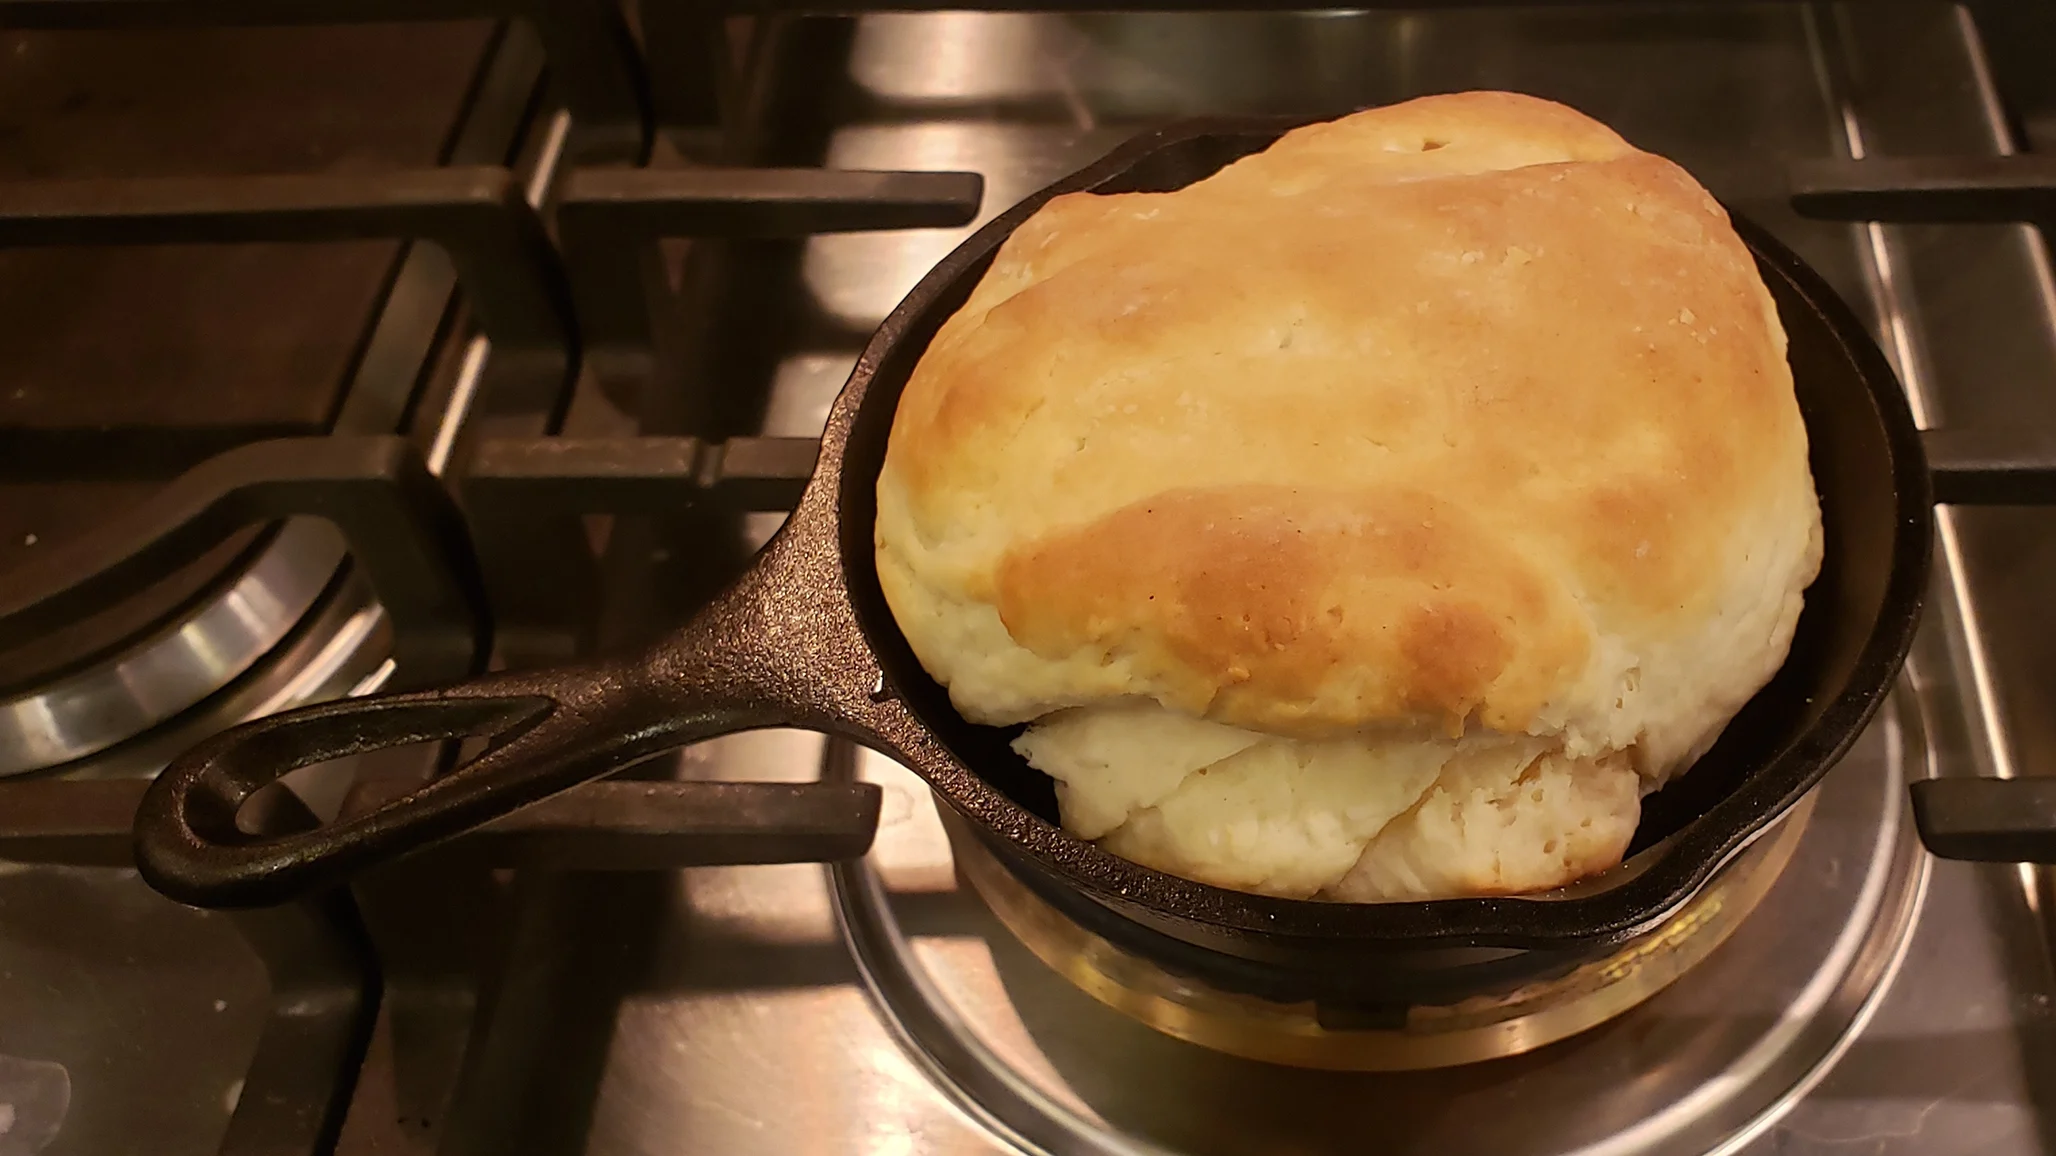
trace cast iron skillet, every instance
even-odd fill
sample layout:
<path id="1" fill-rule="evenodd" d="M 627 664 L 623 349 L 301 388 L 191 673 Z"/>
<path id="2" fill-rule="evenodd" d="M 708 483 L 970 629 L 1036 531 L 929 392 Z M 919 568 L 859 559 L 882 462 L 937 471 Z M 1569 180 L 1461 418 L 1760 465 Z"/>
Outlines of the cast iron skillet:
<path id="1" fill-rule="evenodd" d="M 1757 257 L 1785 325 L 1826 528 L 1826 555 L 1783 668 L 1690 773 L 1650 799 L 1636 850 L 1613 884 L 1549 898 L 1481 898 L 1363 906 L 1279 899 L 1214 888 L 1141 867 L 1061 832 L 1050 783 L 1008 749 L 1009 732 L 966 724 L 918 664 L 890 618 L 873 567 L 874 488 L 901 387 L 938 326 L 962 304 L 1006 235 L 1057 193 L 1175 190 L 1269 144 L 1295 121 L 1195 121 L 1138 139 L 991 222 L 934 269 L 878 329 L 829 417 L 815 474 L 789 521 L 742 577 L 687 626 L 636 659 L 482 678 L 445 689 L 331 703 L 260 719 L 218 735 L 171 764 L 151 789 L 136 820 L 137 858 L 146 879 L 171 898 L 214 907 L 271 903 L 310 891 L 666 749 L 742 729 L 789 725 L 850 737 L 912 767 L 1022 879 L 1073 916 L 1168 965 L 1281 998 L 1312 989 L 1351 999 L 1412 984 L 1473 989 L 1568 965 L 1649 927 L 1691 896 L 1712 873 L 1798 800 L 1850 745 L 1893 683 L 1911 641 L 1928 575 L 1933 498 L 1914 423 L 1890 368 L 1846 306 L 1796 257 L 1746 220 L 1734 223 Z M 372 813 L 305 834 L 258 841 L 237 829 L 235 812 L 255 791 L 296 767 L 367 750 L 476 734 L 498 738 L 486 754 Z"/>

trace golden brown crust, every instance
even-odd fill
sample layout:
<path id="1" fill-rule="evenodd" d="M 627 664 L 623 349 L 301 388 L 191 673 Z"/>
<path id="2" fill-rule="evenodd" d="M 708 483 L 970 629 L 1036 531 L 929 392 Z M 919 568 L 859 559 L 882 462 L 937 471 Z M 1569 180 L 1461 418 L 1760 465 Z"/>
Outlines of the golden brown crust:
<path id="1" fill-rule="evenodd" d="M 1015 641 L 1039 655 L 1062 656 L 1086 647 L 1147 656 L 1149 678 L 1177 691 L 1176 705 L 1195 715 L 1219 717 L 1273 733 L 1321 733 L 1354 727 L 1366 719 L 1418 715 L 1462 719 L 1487 702 L 1512 705 L 1522 720 L 1585 661 L 1586 635 L 1576 605 L 1458 509 L 1420 493 L 1401 491 L 1338 493 L 1241 486 L 1167 492 L 1015 548 L 1001 562 L 996 601 L 1001 621 Z M 1488 711 L 1482 722 L 1498 728 L 1506 722 Z"/>
<path id="2" fill-rule="evenodd" d="M 1781 660 L 1802 590 L 1818 564 L 1818 521 L 1781 333 L 1752 260 L 1716 202 L 1686 174 L 1573 111 L 1533 98 L 1477 93 L 1424 99 L 1296 131 L 1271 148 L 1179 193 L 1058 197 L 1015 232 L 966 306 L 943 327 L 904 390 L 880 484 L 879 561 L 887 596 L 917 653 L 971 718 L 1006 722 L 1129 693 L 1252 730 L 1312 734 L 1397 722 L 1561 735 L 1574 755 L 1646 745 L 1661 770 L 1701 745 Z"/>

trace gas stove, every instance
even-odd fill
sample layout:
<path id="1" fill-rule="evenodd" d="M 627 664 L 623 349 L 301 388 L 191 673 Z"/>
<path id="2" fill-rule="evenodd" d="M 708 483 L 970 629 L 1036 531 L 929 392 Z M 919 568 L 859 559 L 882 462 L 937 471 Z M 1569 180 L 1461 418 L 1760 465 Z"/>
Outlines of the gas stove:
<path id="1" fill-rule="evenodd" d="M 553 0 L 249 5 L 229 0 L 0 0 L 0 736 L 0 1154 L 988 1152 L 2056 1153 L 2056 890 L 2046 869 L 1930 860 L 1912 834 L 1904 784 L 1918 778 L 2031 774 L 2056 754 L 2056 639 L 2039 612 L 2056 564 L 2056 520 L 2029 507 L 1942 508 L 1931 605 L 1906 676 L 1878 720 L 1805 804 L 1658 931 L 1563 978 L 1503 997 L 1358 1024 L 1217 992 L 1123 954 L 998 871 L 905 768 L 816 734 L 764 731 L 692 746 L 365 877 L 349 894 L 233 914 L 184 909 L 150 892 L 128 864 L 128 819 L 164 759 L 226 724 L 301 703 L 630 648 L 684 620 L 766 540 L 800 491 L 828 407 L 874 326 L 972 227 L 1141 131 L 1198 114 L 1339 112 L 1434 91 L 1504 87 L 1566 101 L 1671 158 L 1809 260 L 1873 326 L 1925 425 L 2007 430 L 2030 449 L 2055 423 L 2056 285 L 2036 221 L 2056 218 L 2054 21 L 2028 4 L 1723 4 L 1273 11 L 866 10 L 864 5 L 635 6 Z M 304 769 L 272 806 L 281 823 L 359 812 L 448 765 L 455 752 L 427 746 Z"/>

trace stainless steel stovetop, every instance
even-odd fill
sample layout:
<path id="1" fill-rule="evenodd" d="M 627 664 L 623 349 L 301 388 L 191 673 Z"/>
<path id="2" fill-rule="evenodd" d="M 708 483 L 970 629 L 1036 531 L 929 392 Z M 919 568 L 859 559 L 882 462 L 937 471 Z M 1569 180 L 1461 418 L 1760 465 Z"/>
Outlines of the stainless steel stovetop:
<path id="1" fill-rule="evenodd" d="M 2029 510 L 1944 510 L 1931 610 L 1900 692 L 1823 788 L 1788 869 L 1734 937 L 1672 988 L 1613 1023 L 1523 1057 L 1422 1074 L 1313 1073 L 1230 1059 L 1162 1036 L 1093 1002 L 1018 944 L 960 879 L 928 793 L 906 770 L 804 733 L 768 732 L 714 741 L 638 771 L 642 779 L 869 779 L 887 792 L 877 843 L 863 862 L 646 871 L 391 872 L 366 886 L 362 913 L 386 963 L 386 1002 L 337 1134 L 295 1151 L 551 1154 L 1117 1152 L 2020 1154 L 2056 1152 L 2056 913 L 2046 871 L 1928 861 L 1910 835 L 1903 782 L 1923 776 L 2034 772 L 2056 756 L 2056 632 L 2039 613 L 2056 566 L 2056 516 Z M 757 24 L 739 46 L 728 130 L 661 136 L 654 168 L 704 161 L 983 173 L 982 220 L 1147 126 L 1203 112 L 1338 111 L 1439 90 L 1499 86 L 1566 100 L 1675 160 L 1816 264 L 1874 324 L 1926 421 L 2056 430 L 2056 290 L 2042 243 L 2026 225 L 1881 227 L 1802 220 L 1787 205 L 1789 163 L 1816 157 L 2009 153 L 2030 146 L 2038 105 L 2008 123 L 1980 38 L 1997 29 L 1948 4 L 1762 5 L 1181 14 L 921 13 Z M 161 902 L 119 866 L 18 866 L 0 874 L 0 1105 L 0 1153 L 227 1152 L 249 1082 L 303 1061 L 272 1053 L 280 980 L 244 944 L 271 933 Z M 813 436 L 871 327 L 973 225 L 769 241 L 691 243 L 666 250 L 682 354 L 668 373 L 594 345 L 564 435 Z M 780 516 L 618 517 L 599 533 L 598 616 L 578 645 L 622 646 L 674 620 Z M 465 412 L 461 356 L 415 422 L 431 435 L 510 418 Z M 545 203 L 564 181 L 547 111 L 513 155 Z M 328 693 L 379 679 L 375 630 L 357 651 L 327 653 Z M 546 632 L 500 638 L 502 659 L 530 663 L 565 645 Z M 330 988 L 299 974 L 310 1017 Z"/>

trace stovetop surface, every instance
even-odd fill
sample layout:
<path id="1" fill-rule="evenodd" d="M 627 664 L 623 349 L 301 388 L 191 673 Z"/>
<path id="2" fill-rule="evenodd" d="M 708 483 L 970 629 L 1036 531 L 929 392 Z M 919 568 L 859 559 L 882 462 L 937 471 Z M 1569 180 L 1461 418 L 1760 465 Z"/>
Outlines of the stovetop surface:
<path id="1" fill-rule="evenodd" d="M 476 1029 L 425 1004 L 366 1069 L 388 1112 L 347 1121 L 339 1152 L 636 1154 L 785 1152 L 966 1153 L 1008 1149 L 989 1102 L 1027 1090 L 1075 1110 L 1095 1140 L 1037 1137 L 1056 1150 L 1325 1151 L 1340 1138 L 1390 1152 L 1447 1150 L 1458 1113 L 1490 1110 L 1492 1082 L 1547 1064 L 1577 1065 L 1585 1041 L 1461 1075 L 1462 1097 L 1428 1078 L 1312 1076 L 1226 1065 L 1122 1021 L 1052 981 L 964 892 L 939 846 L 928 799 L 903 773 L 871 762 L 864 772 L 888 784 L 886 824 L 871 866 L 948 1030 L 911 1037 L 904 1001 L 846 942 L 851 882 L 817 865 L 708 869 L 666 874 L 523 874 L 506 883 L 504 961 Z M 1991 103 L 1975 35 L 1952 6 L 1761 5 L 1673 10 L 1068 16 L 950 13 L 780 24 L 758 36 L 733 160 L 855 168 L 972 169 L 986 175 L 985 217 L 1144 128 L 1194 113 L 1327 111 L 1458 87 L 1508 87 L 1566 100 L 1681 163 L 1816 264 L 1877 328 L 1932 423 L 2056 423 L 2056 337 L 2046 263 L 2021 227 L 1870 228 L 1802 221 L 1785 206 L 1785 164 L 1805 157 L 2005 151 L 2015 144 Z M 224 919 L 162 905 L 128 871 L 36 868 L 0 873 L 0 1096 L 51 1076 L 8 1057 L 64 1066 L 71 1098 L 51 1156 L 214 1151 L 256 1041 L 265 977 Z M 1742 1152 L 2024 1154 L 2056 1151 L 2056 1022 L 2046 934 L 2030 905 L 2056 896 L 2040 873 L 1935 862 L 1891 985 L 1834 1067 Z M 569 432 L 814 434 L 871 326 L 968 230 L 926 231 L 668 247 L 681 285 L 710 287 L 729 325 L 706 397 L 624 397 L 587 386 L 572 407 Z M 1900 701 L 1919 755 L 1886 760 L 1879 731 L 1837 776 L 2029 770 L 2056 760 L 2056 725 L 2040 704 L 2056 686 L 2056 636 L 2034 623 L 2056 568 L 2056 519 L 2033 511 L 1951 511 L 1930 612 Z M 734 524 L 693 517 L 615 523 L 608 539 L 603 644 L 621 646 L 673 622 L 777 520 L 761 515 Z M 640 773 L 705 778 L 814 779 L 834 760 L 816 737 L 774 731 L 708 743 Z M 1776 955 L 1782 906 L 1773 900 L 1707 966 L 1753 951 Z M 1306 1096 L 1306 1087 L 1333 1090 L 1324 1115 L 1265 1120 L 1257 1098 Z M 1406 1080 L 1416 1099 L 1364 1098 L 1378 1119 L 1344 1121 L 1361 1080 Z M 1000 1075 L 939 1047 L 966 1032 L 1001 1049 Z M 438 1065 L 465 1049 L 466 1110 L 448 1114 Z M 1672 1004 L 1718 1018 L 1687 977 Z M 294 356 L 333 358 L 333 337 L 308 337 Z M 1635 1103 L 1632 1072 L 1610 1103 Z M 132 137 L 95 123 L 112 148 Z M 423 897 L 424 928 L 445 916 Z"/>
<path id="2" fill-rule="evenodd" d="M 1786 161 L 1847 154 L 1851 132 L 1869 153 L 1998 149 L 1971 39 L 1950 8 L 1886 13 L 1764 8 L 1639 16 L 1592 12 L 1074 17 L 959 15 L 867 17 L 850 33 L 848 83 L 824 94 L 825 162 L 839 167 L 976 169 L 987 176 L 990 214 L 1144 127 L 1189 114 L 1339 109 L 1458 87 L 1509 87 L 1567 100 L 1686 165 L 1728 203 L 1774 229 L 1872 315 L 1889 316 L 1937 422 L 2042 414 L 2049 401 L 2012 395 L 2053 378 L 2047 292 L 2023 233 L 2015 228 L 1891 230 L 1878 251 L 1866 229 L 1799 220 L 1784 204 Z M 835 879 L 816 868 L 741 869 L 688 875 L 647 902 L 663 913 L 642 980 L 626 992 L 589 1109 L 588 1153 L 808 1150 L 955 1152 L 1003 1149 L 982 1106 L 967 1114 L 935 1085 L 961 1079 L 975 1106 L 985 1065 L 952 1051 L 951 1038 L 985 1032 L 1009 1071 L 987 1094 L 1017 1077 L 1077 1111 L 1092 1139 L 1024 1128 L 1052 1148 L 1194 1151 L 1460 1150 L 1495 1133 L 1491 1150 L 1565 1151 L 1554 1136 L 1461 1120 L 1462 1113 L 1520 1112 L 1519 1096 L 1493 1083 L 1594 1059 L 1585 1040 L 1453 1078 L 1297 1074 L 1225 1061 L 1122 1021 L 1053 978 L 961 891 L 919 788 L 900 774 L 873 864 L 954 1029 L 915 1063 L 872 1005 L 910 999 L 846 959 Z M 2014 869 L 1935 863 L 1898 975 L 1861 1035 L 1791 1113 L 1748 1144 L 1749 1153 L 2026 1153 L 2056 1150 L 2056 1019 L 2040 935 Z M 794 349 L 776 362 L 763 429 L 800 435 L 816 429 L 864 334 L 963 232 L 817 238 L 797 254 Z M 1946 768 L 1987 759 L 1953 692 L 1964 649 L 1946 613 L 1933 615 L 1915 667 L 1922 712 L 1942 716 L 1920 740 Z M 1998 614 L 2022 564 L 1988 558 L 2047 517 L 1958 515 L 1973 608 Z M 691 775 L 813 775 L 812 740 L 798 735 L 734 739 L 693 754 L 683 765 Z M 1706 967 L 1762 951 L 1768 989 L 1784 919 L 1808 919 L 1795 876 Z M 1685 1007 L 1713 1017 L 1780 1015 L 1768 996 L 1721 1007 L 1688 976 L 1662 1007 L 1616 1031 L 1660 1034 Z M 1665 1093 L 1666 1058 L 1652 1053 L 1647 1074 L 1612 1090 L 1555 1082 L 1610 1108 Z M 1653 1138 L 1626 1151 L 1694 1151 L 1690 1134 Z M 803 74 L 822 49 L 803 44 L 783 66 Z M 1813 871 L 1857 874 L 1862 864 L 1831 859 Z M 1863 774 L 1861 753 L 1836 774 Z"/>

